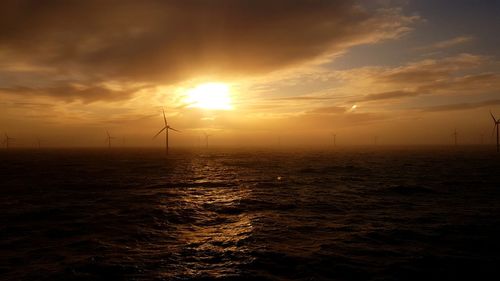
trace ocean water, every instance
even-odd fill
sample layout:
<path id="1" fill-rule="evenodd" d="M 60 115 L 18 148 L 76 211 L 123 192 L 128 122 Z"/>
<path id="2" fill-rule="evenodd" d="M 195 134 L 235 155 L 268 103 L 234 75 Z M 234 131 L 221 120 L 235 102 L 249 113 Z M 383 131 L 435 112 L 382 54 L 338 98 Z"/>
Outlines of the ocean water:
<path id="1" fill-rule="evenodd" d="M 156 149 L 0 150 L 0 280 L 460 280 L 498 280 L 500 272 L 500 156 L 490 147 L 473 147 L 454 149 L 440 147 L 360 148 L 332 150 L 276 150 L 254 149 L 194 151 L 173 150 L 167 159 Z"/>

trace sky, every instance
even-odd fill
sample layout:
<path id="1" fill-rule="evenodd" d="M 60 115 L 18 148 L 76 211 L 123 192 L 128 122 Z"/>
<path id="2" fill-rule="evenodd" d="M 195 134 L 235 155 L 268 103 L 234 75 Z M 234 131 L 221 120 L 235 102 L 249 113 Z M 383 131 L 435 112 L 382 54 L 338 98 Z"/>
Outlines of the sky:
<path id="1" fill-rule="evenodd" d="M 15 139 L 11 145 L 21 147 L 35 146 L 38 138 L 47 147 L 106 146 L 106 129 L 114 137 L 112 146 L 162 146 L 163 139 L 151 139 L 163 126 L 162 107 L 170 125 L 182 133 L 171 132 L 171 147 L 199 146 L 204 132 L 209 134 L 212 145 L 253 146 L 329 146 L 335 133 L 338 145 L 371 145 L 376 141 L 380 145 L 453 144 L 453 131 L 457 130 L 460 144 L 493 143 L 490 110 L 500 119 L 500 1 L 429 0 L 321 1 L 258 0 L 116 1 L 7 1 L 0 2 L 0 131 Z"/>

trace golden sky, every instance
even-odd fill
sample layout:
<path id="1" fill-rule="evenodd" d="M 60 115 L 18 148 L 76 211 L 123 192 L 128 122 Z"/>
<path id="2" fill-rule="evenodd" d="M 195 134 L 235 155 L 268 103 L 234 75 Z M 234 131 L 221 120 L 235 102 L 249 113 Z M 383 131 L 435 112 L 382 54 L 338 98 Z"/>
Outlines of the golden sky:
<path id="1" fill-rule="evenodd" d="M 371 144 L 376 136 L 379 144 L 451 144 L 453 129 L 458 129 L 460 143 L 468 144 L 491 141 L 492 124 L 489 109 L 500 117 L 499 4 L 494 1 L 343 1 L 249 1 L 224 0 L 218 1 L 183 1 L 3 1 L 0 5 L 0 130 L 15 138 L 14 146 L 34 146 L 38 137 L 45 146 L 105 146 L 106 129 L 113 135 L 115 146 L 159 146 L 163 141 L 150 139 L 162 126 L 161 107 L 165 108 L 169 124 L 183 133 L 172 135 L 171 146 L 197 145 L 203 132 L 212 133 L 211 142 L 215 145 L 275 145 L 279 137 L 283 145 L 324 146 L 330 144 L 332 133 L 336 133 L 338 144 Z"/>

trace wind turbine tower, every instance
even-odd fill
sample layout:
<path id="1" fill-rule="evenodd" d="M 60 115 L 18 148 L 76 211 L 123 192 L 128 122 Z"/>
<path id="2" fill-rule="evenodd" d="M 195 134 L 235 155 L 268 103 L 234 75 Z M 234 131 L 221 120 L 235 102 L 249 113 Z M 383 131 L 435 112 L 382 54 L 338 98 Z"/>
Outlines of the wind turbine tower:
<path id="1" fill-rule="evenodd" d="M 106 131 L 107 136 L 106 140 L 108 144 L 108 149 L 112 148 L 111 147 L 111 140 L 116 138 L 114 137 L 112 137 L 109 133 L 107 129 Z"/>
<path id="2" fill-rule="evenodd" d="M 2 142 L 3 146 L 4 144 L 6 149 L 8 149 L 10 146 L 10 141 L 14 140 L 15 139 L 10 137 L 6 134 L 8 133 L 4 133 L 4 140 Z"/>
<path id="3" fill-rule="evenodd" d="M 496 128 L 496 144 L 497 152 L 500 152 L 499 134 L 499 130 L 500 118 L 498 119 L 496 119 L 490 110 L 490 114 L 494 122 L 494 127 L 492 133 L 493 134 Z"/>
<path id="4" fill-rule="evenodd" d="M 204 133 L 205 139 L 206 149 L 208 149 L 208 142 L 209 138 L 211 135 L 206 133 L 205 131 Z"/>
<path id="5" fill-rule="evenodd" d="M 164 127 L 153 137 L 153 139 L 157 137 L 158 135 L 164 131 L 165 131 L 166 135 L 165 141 L 166 147 L 166 155 L 168 155 L 169 151 L 169 130 L 174 130 L 172 131 L 181 132 L 169 126 L 165 115 L 163 107 L 162 109 L 164 123 Z"/>

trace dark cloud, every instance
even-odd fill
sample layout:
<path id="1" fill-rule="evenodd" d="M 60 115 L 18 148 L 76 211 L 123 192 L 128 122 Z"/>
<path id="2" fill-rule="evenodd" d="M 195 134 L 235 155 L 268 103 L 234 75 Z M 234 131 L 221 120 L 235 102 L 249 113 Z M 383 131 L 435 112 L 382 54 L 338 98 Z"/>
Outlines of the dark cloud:
<path id="1" fill-rule="evenodd" d="M 19 97 L 41 96 L 54 97 L 58 99 L 70 102 L 73 101 L 81 101 L 85 103 L 95 102 L 100 100 L 109 101 L 113 101 L 123 99 L 131 96 L 135 92 L 128 90 L 115 90 L 101 86 L 89 86 L 91 87 L 72 85 L 62 85 L 57 87 L 37 88 L 24 87 L 4 88 L 0 88 L 0 94 L 9 95 L 15 95 Z"/>
<path id="2" fill-rule="evenodd" d="M 261 73 L 300 63 L 328 53 L 340 51 L 350 46 L 394 37 L 408 30 L 407 26 L 414 18 L 401 16 L 400 11 L 388 9 L 368 12 L 360 7 L 356 1 L 342 0 L 323 0 L 301 1 L 226 0 L 214 1 L 198 0 L 176 1 L 34 1 L 3 1 L 0 5 L 0 63 L 14 68 L 20 63 L 53 69 L 55 74 L 90 83 L 112 80 L 163 83 L 171 83 L 199 75 L 232 75 Z M 79 93 L 92 96 L 98 92 L 89 84 L 90 89 Z M 115 93 L 103 92 L 109 96 Z"/>

